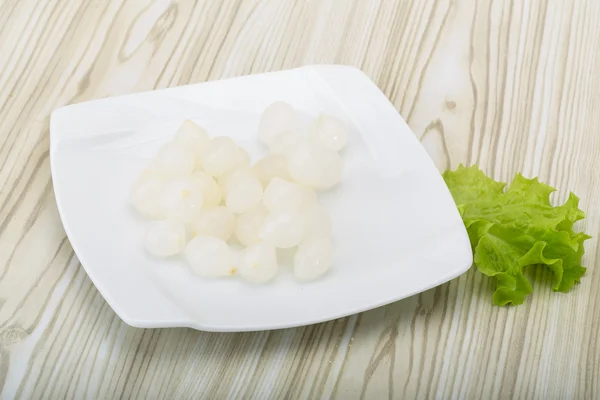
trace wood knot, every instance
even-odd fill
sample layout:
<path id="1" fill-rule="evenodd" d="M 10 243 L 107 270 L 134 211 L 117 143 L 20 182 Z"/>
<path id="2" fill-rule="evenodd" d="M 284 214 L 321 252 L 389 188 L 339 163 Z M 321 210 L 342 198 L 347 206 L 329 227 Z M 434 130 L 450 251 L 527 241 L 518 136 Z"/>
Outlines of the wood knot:
<path id="1" fill-rule="evenodd" d="M 6 329 L 0 332 L 0 347 L 7 347 L 20 341 L 26 338 L 28 334 L 25 330 L 19 327 L 14 327 L 14 326 Z"/>
<path id="2" fill-rule="evenodd" d="M 447 109 L 452 110 L 456 108 L 456 102 L 451 100 L 446 100 L 445 103 L 446 108 L 449 108 Z"/>

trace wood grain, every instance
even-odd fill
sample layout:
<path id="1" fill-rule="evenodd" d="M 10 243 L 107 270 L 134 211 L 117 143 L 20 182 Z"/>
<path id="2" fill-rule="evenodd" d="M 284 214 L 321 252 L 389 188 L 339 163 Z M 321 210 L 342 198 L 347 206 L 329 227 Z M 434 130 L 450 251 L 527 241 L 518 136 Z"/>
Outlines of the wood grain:
<path id="1" fill-rule="evenodd" d="M 61 227 L 53 195 L 49 165 L 48 118 L 52 110 L 62 105 L 108 96 L 315 63 L 337 63 L 358 66 L 372 78 L 403 115 L 441 169 L 476 162 L 497 179 L 508 180 L 518 171 L 537 176 L 560 189 L 553 200 L 563 201 L 571 189 L 580 196 L 588 217 L 582 227 L 596 238 L 600 227 L 600 212 L 594 203 L 600 193 L 600 140 L 597 131 L 600 124 L 600 2 L 593 0 L 560 1 L 422 0 L 171 1 L 129 0 L 2 0 L 0 4 L 0 385 L 1 398 L 338 398 L 342 399 L 417 398 L 595 398 L 600 391 L 600 301 L 597 238 L 587 242 L 584 262 L 590 271 L 570 294 L 552 293 L 542 270 L 533 277 L 535 292 L 522 307 L 501 308 L 490 306 L 491 282 L 473 270 L 445 285 L 391 305 L 337 321 L 282 331 L 216 335 L 184 329 L 144 330 L 127 327 L 106 304 L 80 266 Z"/>

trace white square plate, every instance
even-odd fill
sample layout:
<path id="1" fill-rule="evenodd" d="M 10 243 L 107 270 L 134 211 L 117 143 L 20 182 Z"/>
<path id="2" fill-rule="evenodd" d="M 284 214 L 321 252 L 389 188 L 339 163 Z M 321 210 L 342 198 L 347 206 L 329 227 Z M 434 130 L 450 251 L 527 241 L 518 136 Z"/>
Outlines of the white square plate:
<path id="1" fill-rule="evenodd" d="M 343 66 L 309 66 L 291 70 L 255 75 L 99 100 L 62 107 L 52 114 L 50 127 L 52 176 L 60 215 L 72 246 L 91 279 L 110 305 L 127 324 L 140 327 L 163 327 L 182 326 L 211 331 L 243 331 L 281 328 L 309 324 L 337 318 L 390 303 L 439 285 L 465 272 L 472 263 L 471 249 L 465 229 L 449 192 L 436 168 L 407 125 L 384 95 L 369 78 L 357 69 Z M 334 229 L 334 267 L 325 277 L 310 283 L 297 283 L 285 265 L 273 283 L 260 286 L 248 284 L 239 279 L 207 280 L 193 276 L 180 259 L 158 260 L 146 255 L 142 245 L 146 223 L 137 217 L 128 204 L 128 194 L 130 185 L 159 147 L 170 139 L 183 119 L 192 119 L 213 135 L 227 135 L 241 143 L 255 159 L 264 153 L 256 134 L 260 112 L 277 99 L 288 102 L 303 112 L 314 115 L 322 110 L 346 120 L 351 128 L 349 143 L 344 152 L 345 168 L 342 183 L 319 198 L 331 213 Z"/>

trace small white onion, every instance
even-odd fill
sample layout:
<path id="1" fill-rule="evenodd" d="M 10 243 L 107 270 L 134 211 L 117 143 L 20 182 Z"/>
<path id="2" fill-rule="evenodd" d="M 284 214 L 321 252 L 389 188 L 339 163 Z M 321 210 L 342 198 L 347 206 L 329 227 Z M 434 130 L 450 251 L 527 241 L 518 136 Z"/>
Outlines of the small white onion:
<path id="1" fill-rule="evenodd" d="M 253 283 L 266 283 L 274 278 L 278 270 L 278 266 L 275 247 L 271 244 L 266 242 L 261 242 L 250 246 L 243 250 L 240 256 L 239 269 L 239 273 L 242 278 Z"/>
<path id="2" fill-rule="evenodd" d="M 285 211 L 283 212 L 272 212 L 267 216 L 259 234 L 259 238 L 274 244 L 278 248 L 290 248 L 299 244 L 305 236 L 306 228 L 305 222 L 299 212 Z"/>
<path id="3" fill-rule="evenodd" d="M 236 157 L 237 157 L 237 161 L 236 168 L 249 168 L 251 164 L 251 158 L 248 152 L 243 148 L 238 146 L 238 149 Z"/>
<path id="4" fill-rule="evenodd" d="M 179 253 L 184 247 L 186 243 L 186 236 L 185 227 L 182 223 L 172 220 L 164 220 L 155 222 L 149 227 L 144 240 L 145 247 L 150 254 L 157 257 L 167 257 Z"/>
<path id="5" fill-rule="evenodd" d="M 136 210 L 144 216 L 148 218 L 156 219 L 165 217 L 162 199 L 165 188 L 165 182 L 155 175 L 149 172 L 145 171 L 140 176 L 133 184 L 130 191 L 130 201 Z"/>
<path id="6" fill-rule="evenodd" d="M 247 167 L 241 167 L 230 171 L 225 174 L 221 176 L 217 179 L 218 184 L 221 189 L 223 194 L 229 194 L 230 188 L 236 185 L 241 181 L 247 178 L 257 178 L 253 170 Z"/>
<path id="7" fill-rule="evenodd" d="M 262 204 L 260 204 L 249 211 L 238 216 L 235 225 L 235 236 L 240 243 L 245 246 L 248 246 L 259 242 L 259 232 L 268 214 L 268 212 Z"/>
<path id="8" fill-rule="evenodd" d="M 307 132 L 308 136 L 313 142 L 322 147 L 328 148 L 335 151 L 339 151 L 346 145 L 348 138 L 348 132 L 345 123 L 336 117 L 322 113 L 309 125 Z"/>
<path id="9" fill-rule="evenodd" d="M 230 185 L 226 198 L 226 204 L 229 209 L 235 213 L 239 214 L 247 212 L 261 202 L 263 194 L 263 188 L 258 179 L 252 176 L 253 177 L 246 177 L 234 180 L 236 181 Z"/>
<path id="10" fill-rule="evenodd" d="M 304 220 L 306 223 L 306 236 L 319 236 L 330 237 L 332 234 L 332 225 L 331 218 L 328 211 L 322 206 L 317 204 L 314 204 L 309 206 L 302 210 Z"/>
<path id="11" fill-rule="evenodd" d="M 303 207 L 311 205 L 316 203 L 317 199 L 315 192 L 298 184 L 294 183 L 278 178 L 274 178 L 265 190 L 263 197 L 263 203 L 269 211 L 298 211 Z"/>
<path id="12" fill-rule="evenodd" d="M 183 223 L 188 223 L 195 219 L 198 215 L 203 205 L 203 197 L 202 188 L 196 181 L 191 178 L 186 178 L 166 183 L 163 195 L 163 206 L 165 211 L 165 215 L 169 218 L 175 219 Z"/>
<path id="13" fill-rule="evenodd" d="M 154 173 L 165 178 L 176 178 L 189 175 L 194 170 L 196 159 L 193 150 L 179 143 L 171 142 L 162 146 L 156 156 L 151 162 L 149 166 L 149 170 Z"/>
<path id="14" fill-rule="evenodd" d="M 259 122 L 258 133 L 260 139 L 264 144 L 269 145 L 276 136 L 283 132 L 293 130 L 298 126 L 298 115 L 292 106 L 284 102 L 275 102 L 268 106 L 264 111 Z"/>
<path id="15" fill-rule="evenodd" d="M 191 223 L 191 232 L 193 236 L 213 236 L 227 241 L 233 234 L 235 223 L 235 218 L 232 212 L 228 208 L 221 206 L 201 210 L 197 218 Z"/>
<path id="16" fill-rule="evenodd" d="M 195 170 L 202 170 L 202 154 L 210 139 L 210 137 L 204 129 L 193 122 L 189 120 L 185 120 L 176 133 L 173 141 L 187 148 L 192 149 L 195 157 Z"/>
<path id="17" fill-rule="evenodd" d="M 284 155 L 278 154 L 273 154 L 265 157 L 258 161 L 252 168 L 253 171 L 265 189 L 273 179 L 277 177 L 283 179 L 290 181 L 292 180 L 287 168 L 287 159 Z"/>
<path id="18" fill-rule="evenodd" d="M 211 139 L 203 151 L 203 164 L 205 172 L 214 177 L 218 177 L 228 172 L 238 166 L 243 156 L 235 142 L 231 138 L 222 136 Z"/>
<path id="19" fill-rule="evenodd" d="M 192 239 L 185 248 L 184 253 L 185 258 L 193 272 L 203 277 L 220 277 L 231 276 L 235 274 L 235 268 L 233 267 L 231 251 L 225 241 L 218 238 L 206 236 L 199 236 Z"/>
<path id="20" fill-rule="evenodd" d="M 304 145 L 295 150 L 290 156 L 288 160 L 288 169 L 292 178 L 301 184 L 317 189 L 326 189 L 332 187 L 341 180 L 343 165 L 342 161 L 338 153 L 333 150 L 316 146 Z"/>
<path id="21" fill-rule="evenodd" d="M 311 237 L 301 243 L 294 257 L 294 274 L 297 279 L 302 280 L 313 280 L 323 275 L 331 268 L 333 260 L 333 252 L 331 240 L 327 237 Z"/>
<path id="22" fill-rule="evenodd" d="M 208 208 L 215 207 L 219 205 L 222 199 L 222 193 L 221 189 L 218 184 L 212 176 L 203 171 L 195 171 L 191 176 L 192 181 L 200 187 L 203 197 L 203 207 Z"/>
<path id="23" fill-rule="evenodd" d="M 297 132 L 291 131 L 287 131 L 279 134 L 272 139 L 269 145 L 269 150 L 271 154 L 278 154 L 286 156 L 290 154 L 299 146 L 306 142 L 307 138 L 303 135 Z"/>

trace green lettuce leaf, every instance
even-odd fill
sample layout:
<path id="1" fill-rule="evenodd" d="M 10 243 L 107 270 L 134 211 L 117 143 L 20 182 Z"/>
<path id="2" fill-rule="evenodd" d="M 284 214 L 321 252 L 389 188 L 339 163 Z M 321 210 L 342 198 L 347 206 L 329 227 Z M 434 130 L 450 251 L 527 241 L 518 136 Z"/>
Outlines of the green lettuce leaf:
<path id="1" fill-rule="evenodd" d="M 532 286 L 524 274 L 525 267 L 540 265 L 548 267 L 554 275 L 553 290 L 567 293 L 586 271 L 581 262 L 584 251 L 583 242 L 591 237 L 583 233 L 573 232 L 575 222 L 586 217 L 579 207 L 579 200 L 573 193 L 563 205 L 552 206 L 548 197 L 555 189 L 534 179 L 527 179 L 518 173 L 509 187 L 486 176 L 477 166 L 465 167 L 461 165 L 454 171 L 446 171 L 443 175 L 465 224 L 474 252 L 474 261 L 479 271 L 495 279 L 497 287 L 492 299 L 494 305 L 521 304 L 532 291 Z"/>

